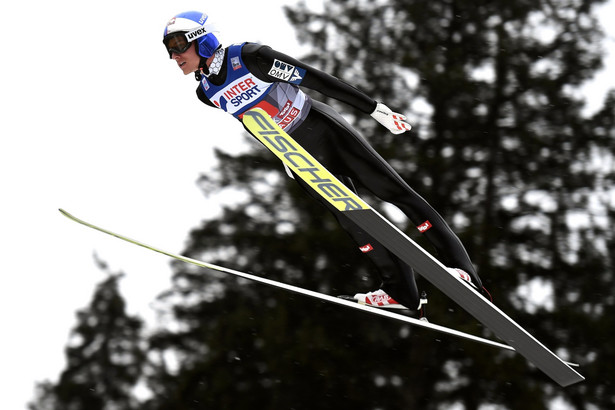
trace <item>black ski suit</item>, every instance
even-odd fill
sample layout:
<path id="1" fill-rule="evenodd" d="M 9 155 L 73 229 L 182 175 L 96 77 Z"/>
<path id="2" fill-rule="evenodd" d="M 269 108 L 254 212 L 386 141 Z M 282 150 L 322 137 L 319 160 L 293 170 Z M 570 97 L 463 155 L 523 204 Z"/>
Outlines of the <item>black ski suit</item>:
<path id="1" fill-rule="evenodd" d="M 398 207 L 417 226 L 425 224 L 429 228 L 422 232 L 435 248 L 442 263 L 447 266 L 462 269 L 470 275 L 474 284 L 482 291 L 482 284 L 463 245 L 440 215 L 398 175 L 395 171 L 342 116 L 329 106 L 308 97 L 302 114 L 286 131 L 323 165 L 351 189 L 355 191 L 353 182 L 365 188 L 381 199 Z M 268 47 L 252 43 L 246 43 L 241 50 L 241 57 L 248 71 L 260 80 L 272 83 L 284 82 L 285 80 L 271 75 L 273 66 L 282 62 L 302 69 L 302 78 L 299 85 L 316 91 L 350 105 L 367 114 L 371 114 L 375 110 L 377 102 L 362 92 L 339 79 Z M 297 176 L 296 181 L 314 198 L 330 210 L 341 225 L 376 265 L 382 282 L 382 289 L 404 306 L 415 310 L 419 304 L 419 296 L 412 269 L 318 195 Z M 226 82 L 230 64 L 225 56 L 220 73 L 207 76 L 209 84 L 222 84 Z M 214 105 L 204 92 L 204 88 L 200 85 L 197 91 L 198 98 L 206 104 L 219 108 L 218 104 Z"/>

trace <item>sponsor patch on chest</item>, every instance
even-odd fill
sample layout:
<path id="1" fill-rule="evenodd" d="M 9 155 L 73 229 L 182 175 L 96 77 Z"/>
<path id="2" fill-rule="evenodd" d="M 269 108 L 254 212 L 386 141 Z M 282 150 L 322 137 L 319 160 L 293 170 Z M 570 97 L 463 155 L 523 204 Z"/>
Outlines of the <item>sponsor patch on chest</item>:
<path id="1" fill-rule="evenodd" d="M 305 70 L 279 60 L 275 59 L 268 73 L 271 76 L 279 80 L 295 84 L 300 84 L 305 74 Z"/>
<path id="2" fill-rule="evenodd" d="M 232 114 L 236 112 L 242 107 L 257 101 L 267 90 L 267 83 L 264 83 L 249 75 L 247 75 L 236 80 L 217 92 L 211 99 L 214 104 L 226 111 Z"/>

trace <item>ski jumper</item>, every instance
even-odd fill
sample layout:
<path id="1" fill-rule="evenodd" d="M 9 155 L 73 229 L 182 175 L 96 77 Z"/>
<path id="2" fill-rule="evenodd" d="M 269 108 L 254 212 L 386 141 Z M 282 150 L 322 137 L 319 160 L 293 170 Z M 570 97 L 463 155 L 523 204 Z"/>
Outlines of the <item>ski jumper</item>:
<path id="1" fill-rule="evenodd" d="M 339 79 L 265 46 L 253 43 L 244 43 L 226 48 L 219 73 L 202 77 L 197 91 L 198 98 L 207 105 L 222 109 L 240 119 L 247 110 L 256 107 L 262 108 L 305 149 L 355 193 L 354 183 L 364 187 L 382 200 L 397 206 L 412 221 L 435 248 L 442 263 L 448 266 L 462 269 L 467 272 L 478 289 L 484 288 L 462 243 L 439 214 L 401 178 L 398 174 L 339 113 L 324 103 L 314 100 L 302 92 L 299 85 L 316 91 L 347 104 L 367 114 L 374 112 L 377 102 L 362 92 Z M 419 296 L 412 269 L 313 191 L 300 177 L 294 179 L 310 195 L 329 209 L 344 229 L 376 266 L 383 284 L 381 288 L 398 302 L 412 309 L 419 307 Z"/>

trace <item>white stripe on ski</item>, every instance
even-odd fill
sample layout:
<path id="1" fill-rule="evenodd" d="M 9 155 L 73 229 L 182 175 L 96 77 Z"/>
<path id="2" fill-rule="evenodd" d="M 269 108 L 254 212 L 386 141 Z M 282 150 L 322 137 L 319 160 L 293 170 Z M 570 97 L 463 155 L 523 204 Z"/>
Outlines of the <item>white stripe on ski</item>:
<path id="1" fill-rule="evenodd" d="M 491 346 L 507 350 L 514 351 L 515 349 L 510 346 L 449 328 L 411 317 L 364 305 L 295 286 L 258 276 L 212 264 L 169 252 L 119 234 L 92 224 L 76 217 L 62 209 L 58 209 L 62 214 L 75 222 L 125 241 L 162 254 L 181 261 L 201 267 L 218 271 L 230 274 L 274 287 L 284 289 L 296 293 L 359 310 L 375 315 L 382 316 L 412 325 L 430 329 L 446 334 Z"/>

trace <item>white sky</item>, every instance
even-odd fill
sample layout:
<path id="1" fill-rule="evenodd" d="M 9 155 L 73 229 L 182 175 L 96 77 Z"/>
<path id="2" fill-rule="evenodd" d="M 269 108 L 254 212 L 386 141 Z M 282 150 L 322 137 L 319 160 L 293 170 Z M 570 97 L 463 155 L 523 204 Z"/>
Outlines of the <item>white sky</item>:
<path id="1" fill-rule="evenodd" d="M 76 323 L 75 311 L 88 305 L 95 286 L 106 276 L 94 265 L 94 252 L 114 270 L 127 273 L 121 283 L 130 313 L 153 320 L 152 301 L 170 285 L 169 259 L 70 222 L 56 210 L 61 207 L 88 221 L 173 252 L 180 252 L 190 229 L 198 225 L 202 218 L 217 211 L 216 204 L 202 195 L 194 181 L 211 166 L 214 146 L 229 150 L 240 147 L 242 128 L 232 117 L 204 106 L 195 98 L 196 83 L 191 75 L 185 77 L 168 58 L 160 39 L 167 20 L 178 12 L 195 9 L 207 12 L 221 31 L 224 44 L 245 41 L 259 41 L 291 55 L 301 56 L 294 32 L 283 16 L 280 6 L 291 2 L 270 0 L 201 2 L 184 0 L 137 0 L 129 2 L 114 0 L 93 4 L 75 0 L 2 2 L 0 9 L 4 22 L 4 51 L 0 58 L 1 139 L 0 170 L 2 197 L 0 204 L 0 258 L 2 265 L 2 294 L 0 298 L 0 322 L 5 330 L 0 340 L 0 406 L 4 409 L 22 409 L 33 398 L 35 381 L 55 380 L 65 365 L 64 350 L 71 329 Z M 600 106 L 605 90 L 612 87 L 604 71 L 587 89 L 591 110 Z M 600 16 L 615 16 L 615 5 L 612 0 Z M 608 47 L 615 50 L 615 28 L 606 24 L 611 33 Z M 615 66 L 615 55 L 609 54 L 611 72 Z"/>

